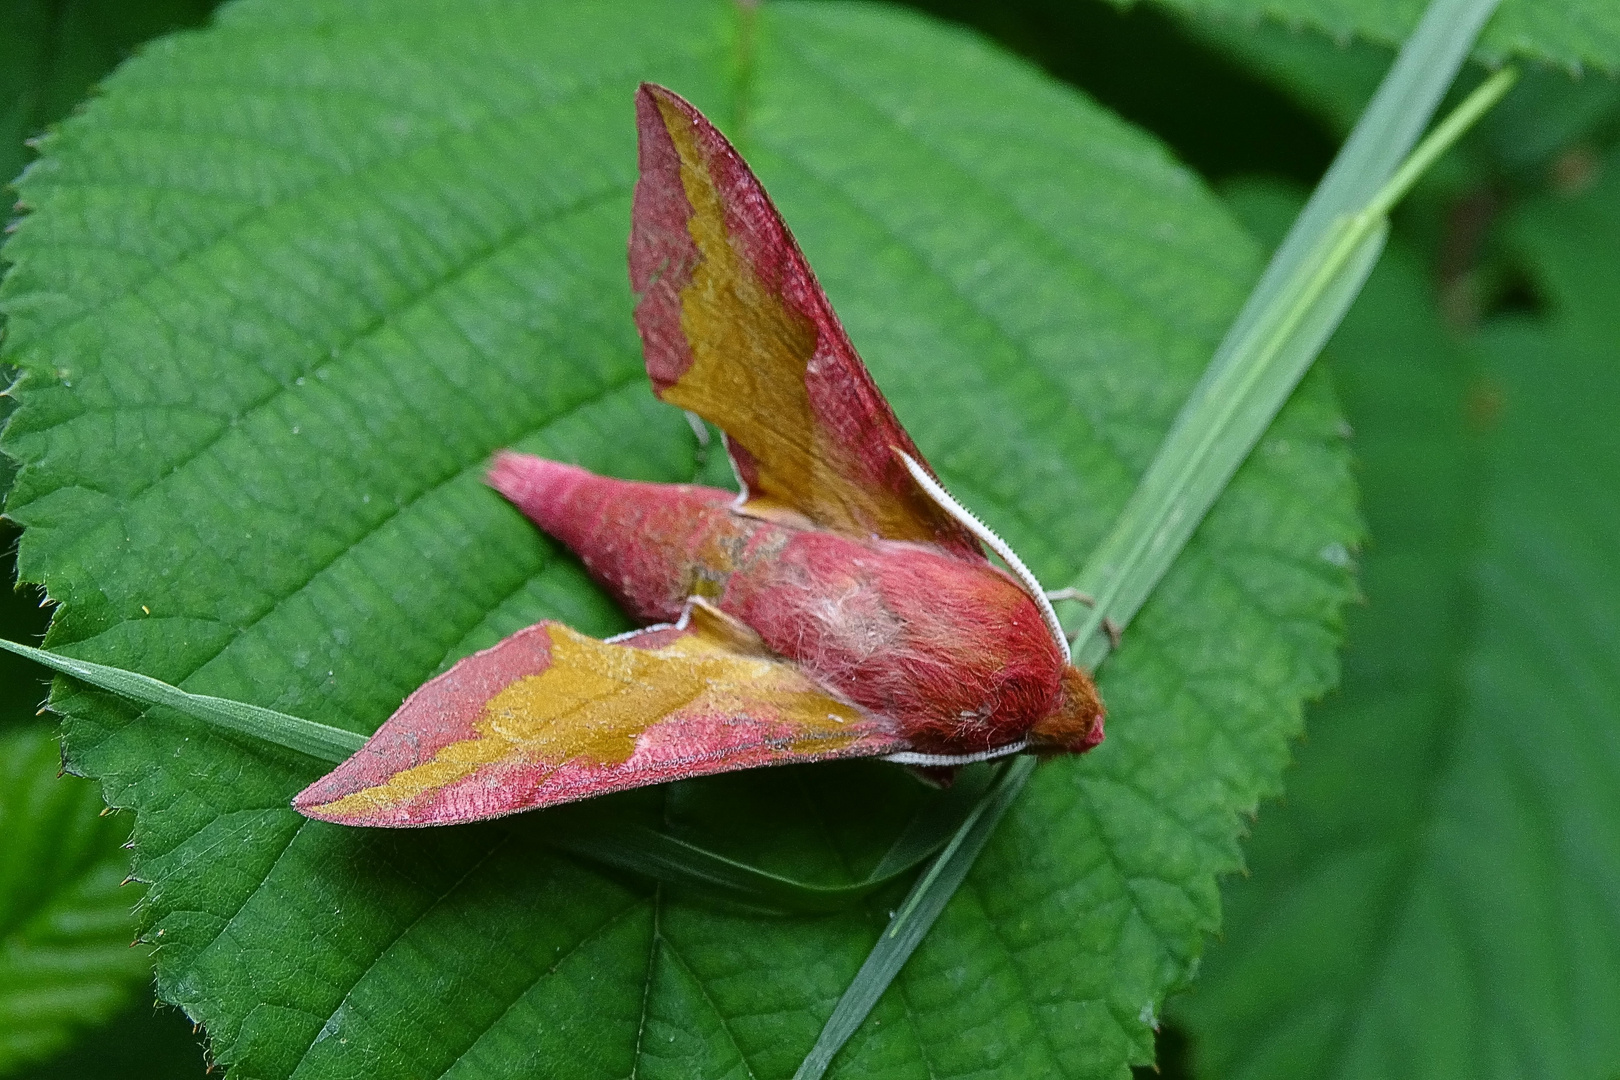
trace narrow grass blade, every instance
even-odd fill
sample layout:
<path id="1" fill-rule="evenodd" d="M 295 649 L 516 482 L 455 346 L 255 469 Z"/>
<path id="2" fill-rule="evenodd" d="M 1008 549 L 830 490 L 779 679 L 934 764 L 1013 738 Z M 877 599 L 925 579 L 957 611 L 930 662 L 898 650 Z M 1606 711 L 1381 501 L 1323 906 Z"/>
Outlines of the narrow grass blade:
<path id="1" fill-rule="evenodd" d="M 1251 357 L 1253 361 L 1213 367 L 1166 438 L 1159 455 L 1081 578 L 1078 588 L 1098 598 L 1078 630 L 1077 662 L 1093 669 L 1106 655 L 1111 641 L 1101 630 L 1104 619 L 1111 619 L 1116 633 L 1130 622 L 1298 382 L 1354 300 L 1383 249 L 1388 225 L 1381 219 L 1368 229 L 1353 231 L 1345 226 L 1328 233 L 1324 246 L 1298 267 L 1305 278 L 1297 289 L 1280 294 L 1285 303 L 1276 316 L 1256 320 L 1252 334 L 1233 355 Z"/>
<path id="2" fill-rule="evenodd" d="M 1241 315 L 1161 446 L 1160 451 L 1110 533 L 1083 571 L 1076 588 L 1095 597 L 1097 602 L 1078 628 L 1080 664 L 1094 668 L 1107 653 L 1108 638 L 1099 632 L 1110 619 L 1115 633 L 1129 623 L 1307 370 L 1355 298 L 1382 249 L 1388 233 L 1387 213 L 1427 168 L 1515 83 L 1517 72 L 1506 68 L 1479 85 L 1356 210 L 1332 219 L 1292 265 L 1291 275 L 1268 287 L 1271 302 L 1245 321 Z"/>
<path id="3" fill-rule="evenodd" d="M 1074 586 L 1097 600 L 1074 629 L 1080 663 L 1093 667 L 1107 651 L 1106 625 L 1118 633 L 1133 618 L 1302 377 L 1356 295 L 1382 248 L 1388 210 L 1423 170 L 1512 85 L 1513 73 L 1500 73 L 1480 88 L 1412 154 L 1413 147 L 1498 0 L 1434 0 L 1330 168 L 1272 259 L 1181 412 L 1113 530 L 1094 553 Z"/>
<path id="4" fill-rule="evenodd" d="M 909 872 L 942 848 L 964 816 L 977 810 L 977 802 L 959 802 L 933 844 L 890 854 L 867 878 L 842 886 L 818 885 L 760 869 L 643 824 L 559 815 L 559 828 L 548 832 L 546 843 L 590 861 L 635 873 L 673 886 L 689 888 L 702 895 L 748 911 L 770 914 L 820 914 L 844 908 Z"/>
<path id="5" fill-rule="evenodd" d="M 1001 775 L 994 765 L 980 764 L 964 767 L 951 786 L 940 792 L 916 814 L 868 876 L 868 880 L 888 882 L 941 850 L 956 834 Z"/>
<path id="6" fill-rule="evenodd" d="M 366 740 L 362 735 L 245 703 L 210 696 L 192 694 L 145 675 L 110 666 L 80 660 L 1 639 L 0 648 L 87 683 L 144 704 L 166 706 L 198 720 L 299 752 L 323 762 L 337 763 L 351 756 Z"/>
<path id="7" fill-rule="evenodd" d="M 1294 389 L 1359 292 L 1388 237 L 1388 210 L 1430 164 L 1512 85 L 1511 71 L 1487 81 L 1413 153 L 1412 149 L 1498 0 L 1433 0 L 1375 97 L 1245 304 L 1120 517 L 1074 584 L 1096 600 L 1079 624 L 1075 662 L 1093 670 L 1108 654 L 1111 636 L 1128 625 Z M 844 1042 L 858 1028 L 953 895 L 1006 810 L 1035 769 L 1032 758 L 1013 762 L 914 888 L 842 997 L 794 1080 L 820 1080 Z"/>
<path id="8" fill-rule="evenodd" d="M 594 821 L 560 814 L 560 827 L 546 835 L 548 844 L 590 861 L 628 871 L 669 885 L 686 887 L 749 911 L 768 913 L 821 913 L 845 907 L 884 883 L 865 881 L 845 887 L 819 886 L 777 875 L 729 858 L 646 825 L 616 821 Z"/>
<path id="9" fill-rule="evenodd" d="M 1465 60 L 1479 32 L 1500 0 L 1433 0 L 1332 163 L 1274 255 L 1217 352 L 1212 368 L 1228 356 L 1235 342 L 1249 335 L 1252 324 L 1276 304 L 1280 294 L 1337 220 L 1365 208 L 1412 149 Z"/>

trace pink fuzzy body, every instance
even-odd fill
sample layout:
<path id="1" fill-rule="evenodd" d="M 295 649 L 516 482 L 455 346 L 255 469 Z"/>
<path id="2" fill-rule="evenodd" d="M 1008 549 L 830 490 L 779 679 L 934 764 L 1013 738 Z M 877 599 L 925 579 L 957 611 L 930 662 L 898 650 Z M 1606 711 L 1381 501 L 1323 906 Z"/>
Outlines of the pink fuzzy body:
<path id="1" fill-rule="evenodd" d="M 1006 745 L 1059 707 L 1065 663 L 1034 602 L 1010 576 L 982 561 L 958 557 L 936 547 L 877 539 L 863 541 L 816 528 L 794 528 L 737 513 L 732 493 L 707 487 L 625 482 L 530 456 L 505 453 L 497 459 L 489 481 L 542 528 L 577 553 L 593 576 L 641 621 L 676 620 L 691 595 L 704 596 L 753 629 L 773 651 L 799 664 L 817 683 L 837 696 L 894 720 L 921 753 L 966 754 Z"/>

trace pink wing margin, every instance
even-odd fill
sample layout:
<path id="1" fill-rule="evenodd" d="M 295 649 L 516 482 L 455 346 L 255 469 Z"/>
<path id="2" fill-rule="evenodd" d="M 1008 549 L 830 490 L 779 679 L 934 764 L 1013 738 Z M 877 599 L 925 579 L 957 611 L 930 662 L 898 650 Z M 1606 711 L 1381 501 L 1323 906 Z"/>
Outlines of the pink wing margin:
<path id="1" fill-rule="evenodd" d="M 357 753 L 295 797 L 292 805 L 306 816 L 352 825 L 394 827 L 432 826 L 487 819 L 642 786 L 759 766 L 885 755 L 909 746 L 882 718 L 856 717 L 831 740 L 807 736 L 790 715 L 765 702 L 741 701 L 734 708 L 689 707 L 647 718 L 628 757 L 618 761 L 595 761 L 588 755 L 529 754 L 521 744 L 442 783 L 412 784 L 398 791 L 400 774 L 450 758 L 478 759 L 480 742 L 487 737 L 486 706 L 505 689 L 528 677 L 541 675 L 553 666 L 553 628 L 568 629 L 548 621 L 533 625 L 464 660 L 418 689 Z M 673 627 L 644 630 L 620 644 L 592 642 L 597 648 L 659 650 L 693 631 Z"/>

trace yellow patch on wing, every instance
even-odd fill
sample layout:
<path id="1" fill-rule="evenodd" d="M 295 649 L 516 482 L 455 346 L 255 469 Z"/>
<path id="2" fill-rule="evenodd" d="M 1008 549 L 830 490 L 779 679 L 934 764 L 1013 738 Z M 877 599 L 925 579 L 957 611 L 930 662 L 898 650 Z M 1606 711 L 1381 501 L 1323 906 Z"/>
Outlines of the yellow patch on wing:
<path id="1" fill-rule="evenodd" d="M 941 527 L 930 504 L 854 479 L 866 473 L 814 409 L 805 378 L 819 343 L 814 321 L 791 308 L 761 280 L 727 235 L 724 203 L 695 140 L 693 126 L 670 101 L 660 99 L 658 106 L 680 160 L 681 183 L 693 211 L 686 227 L 701 257 L 681 295 L 681 326 L 692 353 L 692 365 L 660 396 L 717 424 L 759 464 L 746 506 L 750 514 L 798 524 L 806 520 L 852 535 L 927 542 L 936 541 Z"/>
<path id="2" fill-rule="evenodd" d="M 639 735 L 659 722 L 681 717 L 751 717 L 791 725 L 790 750 L 832 754 L 858 738 L 844 727 L 863 718 L 860 711 L 823 693 L 791 666 L 754 652 L 751 632 L 709 608 L 693 613 L 702 626 L 656 651 L 600 641 L 555 623 L 545 627 L 551 642 L 551 664 L 545 671 L 519 678 L 490 698 L 475 725 L 476 737 L 447 744 L 424 763 L 397 772 L 382 784 L 349 794 L 322 807 L 325 817 L 362 817 L 463 780 L 487 765 L 515 761 L 554 770 L 571 761 L 617 766 L 633 756 Z"/>

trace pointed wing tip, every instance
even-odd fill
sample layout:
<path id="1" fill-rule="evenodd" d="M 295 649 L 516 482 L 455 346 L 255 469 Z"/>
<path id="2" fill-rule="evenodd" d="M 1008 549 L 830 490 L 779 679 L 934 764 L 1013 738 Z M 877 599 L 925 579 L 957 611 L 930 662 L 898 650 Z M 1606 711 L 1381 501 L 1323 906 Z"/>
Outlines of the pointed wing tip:
<path id="1" fill-rule="evenodd" d="M 391 781 L 433 758 L 442 748 L 477 737 L 475 721 L 491 698 L 514 682 L 550 668 L 553 620 L 544 620 L 508 636 L 494 646 L 467 657 L 416 689 L 358 751 L 292 797 L 291 808 L 308 818 L 352 826 L 413 827 L 454 823 L 513 812 L 476 813 L 477 801 L 443 799 L 443 791 L 464 775 L 400 787 Z M 491 472 L 503 461 L 515 468 L 518 483 L 532 494 L 537 470 L 542 480 L 554 470 L 579 471 L 574 467 L 504 450 L 496 459 Z"/>
<path id="2" fill-rule="evenodd" d="M 660 103 L 666 103 L 678 106 L 687 104 L 671 91 L 657 83 L 643 82 L 639 85 L 635 98 L 638 126 L 644 134 L 648 128 L 660 128 L 664 123 Z"/>
<path id="3" fill-rule="evenodd" d="M 663 85 L 648 81 L 644 81 L 639 84 L 637 92 L 637 100 L 648 104 L 661 103 L 672 105 L 688 115 L 697 116 L 701 115 L 686 99 Z"/>
<path id="4" fill-rule="evenodd" d="M 670 118 L 667 111 L 672 110 L 691 124 L 700 134 L 701 138 L 720 138 L 719 132 L 709 120 L 696 106 L 679 94 L 662 85 L 650 82 L 641 82 L 636 93 L 636 105 L 638 125 L 644 136 L 648 129 L 667 131 Z"/>
<path id="5" fill-rule="evenodd" d="M 336 812 L 333 808 L 339 800 L 318 791 L 330 778 L 330 773 L 299 793 L 291 802 L 291 807 L 301 815 L 310 819 L 346 825 L 366 825 L 374 823 L 368 820 L 359 820 L 364 816 Z"/>
<path id="6" fill-rule="evenodd" d="M 365 797 L 366 787 L 355 791 L 344 791 L 340 776 L 345 770 L 341 764 L 336 770 L 313 783 L 292 799 L 291 807 L 305 818 L 351 827 L 388 828 L 416 828 L 436 825 L 460 823 L 463 819 L 444 814 L 422 813 L 420 808 L 413 809 L 409 802 L 390 802 L 383 799 Z"/>
<path id="7" fill-rule="evenodd" d="M 291 807 L 307 819 L 351 827 L 372 828 L 400 828 L 423 827 L 441 824 L 452 824 L 455 822 L 423 821 L 407 820 L 397 814 L 363 813 L 345 813 L 332 810 L 334 803 L 314 803 L 302 806 L 296 798 Z"/>
<path id="8" fill-rule="evenodd" d="M 344 783 L 344 775 L 352 766 L 352 757 L 298 792 L 291 801 L 291 807 L 306 818 L 348 825 L 363 825 L 376 823 L 371 820 L 375 815 L 341 810 L 337 807 L 353 792 L 349 790 L 353 785 Z"/>
<path id="9" fill-rule="evenodd" d="M 291 807 L 301 815 L 310 819 L 345 824 L 351 823 L 341 816 L 330 812 L 327 808 L 331 804 L 310 796 L 308 788 L 291 801 Z"/>
<path id="10" fill-rule="evenodd" d="M 378 828 L 417 828 L 460 824 L 504 816 L 548 805 L 555 800 L 537 799 L 484 801 L 454 797 L 454 782 L 439 787 L 402 793 L 390 790 L 387 776 L 379 784 L 377 776 L 368 775 L 368 764 L 360 760 L 363 749 L 294 796 L 289 806 L 305 818 L 351 827 Z"/>

